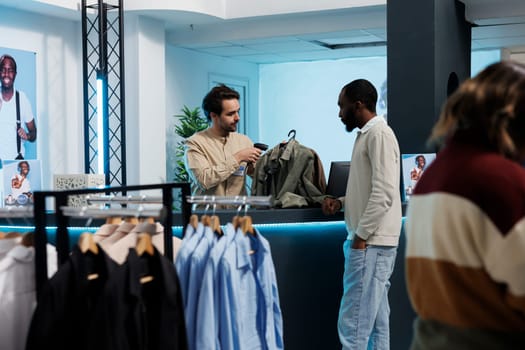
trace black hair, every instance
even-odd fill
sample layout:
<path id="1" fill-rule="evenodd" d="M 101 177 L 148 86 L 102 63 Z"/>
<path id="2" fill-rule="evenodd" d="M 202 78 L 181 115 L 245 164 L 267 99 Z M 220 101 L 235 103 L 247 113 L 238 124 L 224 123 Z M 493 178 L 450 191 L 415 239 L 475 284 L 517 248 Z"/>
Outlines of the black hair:
<path id="1" fill-rule="evenodd" d="M 19 162 L 17 168 L 18 166 L 18 172 L 22 171 L 21 170 L 21 166 L 22 164 L 26 164 L 29 172 L 30 170 L 30 165 L 28 161 L 22 160 L 24 161 L 21 161 Z"/>
<path id="2" fill-rule="evenodd" d="M 0 69 L 2 68 L 4 64 L 4 60 L 9 59 L 13 62 L 14 70 L 16 74 L 17 70 L 17 66 L 16 61 L 11 55 L 5 54 L 1 56 L 0 57 Z"/>
<path id="3" fill-rule="evenodd" d="M 376 112 L 376 107 L 378 96 L 377 90 L 372 83 L 367 80 L 363 79 L 358 79 L 351 82 L 344 86 L 344 95 L 349 102 L 361 101 L 370 112 Z"/>
<path id="4" fill-rule="evenodd" d="M 421 155 L 417 155 L 415 158 L 415 163 L 417 166 L 418 164 L 419 166 L 418 161 L 421 157 L 425 162 L 426 164 L 426 159 L 423 155 L 419 154 Z"/>

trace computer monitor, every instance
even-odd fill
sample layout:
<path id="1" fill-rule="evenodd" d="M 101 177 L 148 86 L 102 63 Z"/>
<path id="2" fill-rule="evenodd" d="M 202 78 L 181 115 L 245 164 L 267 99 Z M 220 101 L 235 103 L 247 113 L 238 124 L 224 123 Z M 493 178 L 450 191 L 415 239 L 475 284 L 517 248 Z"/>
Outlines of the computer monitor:
<path id="1" fill-rule="evenodd" d="M 340 197 L 345 196 L 350 167 L 350 161 L 334 161 L 331 162 L 326 191 L 326 194 L 331 195 L 335 197 Z"/>

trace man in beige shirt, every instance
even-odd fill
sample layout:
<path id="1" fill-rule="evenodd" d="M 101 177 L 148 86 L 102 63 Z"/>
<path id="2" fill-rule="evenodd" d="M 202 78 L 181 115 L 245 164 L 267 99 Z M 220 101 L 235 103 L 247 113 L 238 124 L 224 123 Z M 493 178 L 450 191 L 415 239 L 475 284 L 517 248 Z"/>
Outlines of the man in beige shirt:
<path id="1" fill-rule="evenodd" d="M 253 175 L 254 165 L 261 155 L 261 150 L 253 146 L 253 142 L 246 136 L 236 132 L 238 123 L 240 119 L 239 115 L 240 105 L 238 92 L 222 84 L 215 87 L 204 97 L 202 107 L 206 116 L 211 123 L 210 128 L 192 135 L 186 142 L 185 156 L 186 166 L 192 186 L 192 193 L 196 195 L 213 195 L 224 196 L 247 195 L 246 175 Z"/>

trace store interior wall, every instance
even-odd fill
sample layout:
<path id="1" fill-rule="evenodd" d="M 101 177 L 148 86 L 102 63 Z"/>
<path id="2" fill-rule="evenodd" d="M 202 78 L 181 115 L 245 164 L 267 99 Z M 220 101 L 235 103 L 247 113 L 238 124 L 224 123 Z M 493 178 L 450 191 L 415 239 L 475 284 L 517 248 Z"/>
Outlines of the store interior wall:
<path id="1" fill-rule="evenodd" d="M 356 77 L 365 77 L 373 81 L 379 90 L 386 74 L 385 57 L 258 65 L 194 52 L 165 44 L 160 24 L 155 21 L 127 16 L 125 24 L 126 104 L 129 184 L 133 184 L 173 180 L 174 146 L 177 141 L 174 130 L 175 116 L 185 104 L 191 107 L 200 106 L 203 95 L 209 88 L 209 74 L 222 74 L 247 79 L 249 86 L 247 133 L 252 139 L 273 145 L 287 138 L 290 129 L 296 129 L 298 141 L 315 149 L 320 154 L 326 169 L 332 160 L 349 159 L 355 134 L 347 134 L 338 119 L 337 97 L 340 89 L 345 83 Z M 52 189 L 53 174 L 83 173 L 83 137 L 82 54 L 79 22 L 33 14 L 8 8 L 1 8 L 4 17 L 0 25 L 0 46 L 36 52 L 37 88 L 38 153 L 43 165 L 43 189 Z M 499 50 L 473 52 L 472 71 L 477 71 L 500 57 Z"/>
<path id="2" fill-rule="evenodd" d="M 350 160 L 354 141 L 357 134 L 357 129 L 348 134 L 338 115 L 339 109 L 337 102 L 342 87 L 354 79 L 364 78 L 369 80 L 373 83 L 381 98 L 381 87 L 385 85 L 386 75 L 386 57 L 371 57 L 367 58 L 331 60 L 260 65 L 260 112 L 259 116 L 260 130 L 260 139 L 269 145 L 274 146 L 287 139 L 288 132 L 292 129 L 296 130 L 296 140 L 302 144 L 313 149 L 320 155 L 327 176 L 331 161 Z M 383 98 L 377 106 L 377 114 L 384 114 L 386 109 L 382 108 Z"/>

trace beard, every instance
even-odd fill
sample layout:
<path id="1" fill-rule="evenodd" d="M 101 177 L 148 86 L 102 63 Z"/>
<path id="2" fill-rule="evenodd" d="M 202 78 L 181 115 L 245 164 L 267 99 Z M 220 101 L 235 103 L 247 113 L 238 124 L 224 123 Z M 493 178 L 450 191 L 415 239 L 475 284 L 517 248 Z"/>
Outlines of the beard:
<path id="1" fill-rule="evenodd" d="M 235 132 L 237 129 L 237 123 L 221 123 L 221 129 L 225 132 Z"/>
<path id="2" fill-rule="evenodd" d="M 357 126 L 357 122 L 354 113 L 350 111 L 347 111 L 344 115 L 342 119 L 342 121 L 345 125 L 346 131 L 348 132 L 352 132 Z"/>

